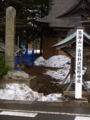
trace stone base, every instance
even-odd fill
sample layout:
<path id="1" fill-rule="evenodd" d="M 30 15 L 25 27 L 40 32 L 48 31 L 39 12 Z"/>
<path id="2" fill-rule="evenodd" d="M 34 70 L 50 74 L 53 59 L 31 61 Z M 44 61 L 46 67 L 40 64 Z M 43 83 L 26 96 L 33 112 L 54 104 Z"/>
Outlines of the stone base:
<path id="1" fill-rule="evenodd" d="M 0 86 L 1 90 L 3 88 L 5 88 L 6 84 L 13 83 L 25 84 L 32 89 L 35 85 L 36 86 L 37 83 L 36 76 L 31 76 L 30 78 L 26 79 L 11 79 L 7 78 L 9 79 L 4 79 L 0 80 Z"/>

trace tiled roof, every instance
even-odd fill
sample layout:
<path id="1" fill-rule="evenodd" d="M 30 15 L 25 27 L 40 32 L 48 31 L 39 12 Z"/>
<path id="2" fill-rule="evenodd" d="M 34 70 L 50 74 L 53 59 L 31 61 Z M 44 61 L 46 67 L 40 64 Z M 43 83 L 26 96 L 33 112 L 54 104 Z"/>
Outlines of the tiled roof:
<path id="1" fill-rule="evenodd" d="M 75 17 L 72 17 L 68 18 L 63 18 L 51 20 L 53 21 L 50 23 L 49 24 L 50 27 L 73 27 L 77 26 L 77 25 L 81 18 L 79 17 L 73 18 Z"/>
<path id="2" fill-rule="evenodd" d="M 74 27 L 78 25 L 81 17 L 82 16 L 78 17 L 72 17 L 62 18 L 64 17 L 58 18 L 58 17 L 62 16 L 71 11 L 79 4 L 81 0 L 54 0 L 53 5 L 49 8 L 51 8 L 49 12 L 48 16 L 46 16 L 43 18 L 36 20 L 39 22 L 44 23 L 48 23 L 50 27 Z M 89 1 L 90 3 L 90 0 L 88 0 Z"/>
<path id="3" fill-rule="evenodd" d="M 62 16 L 71 11 L 78 5 L 81 0 L 76 0 L 75 4 L 73 5 L 69 8 L 65 10 L 58 16 L 56 17 Z"/>
<path id="4" fill-rule="evenodd" d="M 45 22 L 50 22 L 55 18 L 57 17 L 65 11 L 66 11 L 72 6 L 76 3 L 77 0 L 54 0 L 53 5 L 50 6 L 50 8 L 49 15 L 45 17 L 38 20 L 38 21 Z"/>

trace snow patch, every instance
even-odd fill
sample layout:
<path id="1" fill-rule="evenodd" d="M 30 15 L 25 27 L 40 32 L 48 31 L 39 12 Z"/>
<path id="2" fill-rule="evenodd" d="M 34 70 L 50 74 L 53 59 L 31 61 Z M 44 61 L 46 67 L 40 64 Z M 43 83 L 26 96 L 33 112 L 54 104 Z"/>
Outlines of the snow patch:
<path id="1" fill-rule="evenodd" d="M 50 58 L 47 60 L 46 59 L 45 66 L 48 67 L 52 67 L 61 68 L 65 66 L 65 64 L 70 63 L 70 59 L 67 57 L 63 55 L 56 55 L 58 56 L 54 56 Z"/>
<path id="2" fill-rule="evenodd" d="M 57 79 L 55 80 L 59 80 L 62 81 L 64 78 L 65 80 L 65 78 L 69 72 L 69 70 L 64 69 L 60 69 L 56 71 L 49 70 L 44 74 L 51 76 L 51 77 Z M 69 77 L 66 79 L 70 79 L 70 74 Z"/>
<path id="3" fill-rule="evenodd" d="M 40 57 L 36 59 L 34 63 L 36 66 L 44 66 L 45 61 L 47 61 L 42 57 Z"/>
<path id="4" fill-rule="evenodd" d="M 11 84 L 6 84 L 6 88 L 5 89 L 1 89 L 0 92 L 0 99 L 16 100 L 28 100 L 33 101 L 38 99 L 44 94 L 36 92 L 35 92 L 29 88 L 29 87 L 24 84 L 10 83 Z"/>
<path id="5" fill-rule="evenodd" d="M 44 66 L 48 67 L 59 68 L 59 69 L 55 71 L 53 70 L 49 70 L 45 73 L 44 74 L 48 75 L 57 80 L 60 80 L 59 84 L 62 84 L 60 82 L 65 79 L 65 78 L 70 70 L 70 65 L 71 61 L 70 58 L 67 57 L 63 55 L 56 55 L 58 56 L 53 56 L 47 60 L 46 61 L 43 57 L 39 57 L 39 58 L 35 60 L 35 65 L 38 66 Z M 70 82 L 70 75 L 69 75 L 66 81 Z"/>
<path id="6" fill-rule="evenodd" d="M 88 88 L 89 90 L 90 88 L 90 81 L 85 81 L 86 85 Z"/>
<path id="7" fill-rule="evenodd" d="M 66 66 L 65 65 L 68 63 L 71 63 L 70 58 L 67 57 L 63 55 L 56 55 L 58 56 L 54 56 L 50 58 L 47 60 L 46 61 L 43 57 L 39 57 L 39 58 L 35 60 L 35 65 L 37 66 L 41 66 L 52 67 L 56 68 L 54 67 L 58 68 L 62 68 Z M 67 64 L 67 66 L 68 66 L 68 65 Z"/>
<path id="8" fill-rule="evenodd" d="M 26 100 L 35 101 L 35 100 L 39 101 L 43 101 L 56 102 L 63 102 L 67 100 L 61 95 L 63 94 L 55 94 L 55 93 L 47 95 L 48 96 L 43 96 L 43 93 L 34 92 L 34 91 L 29 88 L 29 87 L 24 84 L 10 83 L 11 84 L 6 84 L 6 88 L 4 89 L 0 89 L 0 99 L 13 100 Z"/>
<path id="9" fill-rule="evenodd" d="M 63 102 L 68 100 L 66 99 L 61 95 L 63 94 L 58 94 L 52 93 L 54 94 L 50 94 L 46 96 L 44 96 L 39 99 L 38 100 L 38 101 L 42 101 L 53 102 Z"/>

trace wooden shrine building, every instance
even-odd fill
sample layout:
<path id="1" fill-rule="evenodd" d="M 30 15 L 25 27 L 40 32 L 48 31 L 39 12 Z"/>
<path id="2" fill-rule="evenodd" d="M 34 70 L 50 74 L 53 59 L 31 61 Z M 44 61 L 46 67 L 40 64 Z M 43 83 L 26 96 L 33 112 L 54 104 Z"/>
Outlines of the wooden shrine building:
<path id="1" fill-rule="evenodd" d="M 60 50 L 55 49 L 52 48 L 53 45 L 61 41 L 64 42 L 65 38 L 68 39 L 68 37 L 70 34 L 73 42 L 73 40 L 76 41 L 73 38 L 75 34 L 76 29 L 78 26 L 82 26 L 84 27 L 85 45 L 88 46 L 89 46 L 90 41 L 89 40 L 88 35 L 90 35 L 90 4 L 90 0 L 52 0 L 52 2 L 49 2 L 49 12 L 47 16 L 43 18 L 37 20 L 39 26 L 42 32 L 41 39 L 42 37 L 42 44 L 43 56 L 44 58 L 48 58 L 54 55 L 65 54 L 66 54 L 59 49 Z M 74 44 L 76 43 L 72 43 L 72 45 L 70 40 L 71 47 L 72 46 L 76 45 Z M 67 45 L 70 45 L 68 44 L 64 43 Z M 64 51 L 66 52 L 65 49 Z"/>

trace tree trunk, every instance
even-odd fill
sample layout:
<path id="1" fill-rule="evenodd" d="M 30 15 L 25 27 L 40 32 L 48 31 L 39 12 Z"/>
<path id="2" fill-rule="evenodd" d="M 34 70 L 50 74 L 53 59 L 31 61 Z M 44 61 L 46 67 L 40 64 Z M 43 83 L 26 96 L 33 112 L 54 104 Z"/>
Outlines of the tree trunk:
<path id="1" fill-rule="evenodd" d="M 40 46 L 40 55 L 42 55 L 42 46 L 43 36 L 43 32 L 41 30 L 41 35 Z"/>
<path id="2" fill-rule="evenodd" d="M 26 49 L 28 49 L 28 35 L 29 37 L 28 32 L 28 28 L 26 31 Z"/>
<path id="3" fill-rule="evenodd" d="M 10 5 L 11 0 L 6 0 L 6 7 L 9 7 Z"/>

